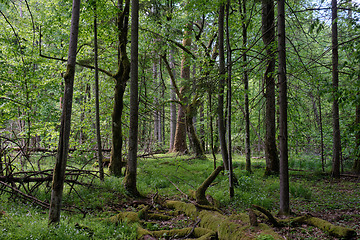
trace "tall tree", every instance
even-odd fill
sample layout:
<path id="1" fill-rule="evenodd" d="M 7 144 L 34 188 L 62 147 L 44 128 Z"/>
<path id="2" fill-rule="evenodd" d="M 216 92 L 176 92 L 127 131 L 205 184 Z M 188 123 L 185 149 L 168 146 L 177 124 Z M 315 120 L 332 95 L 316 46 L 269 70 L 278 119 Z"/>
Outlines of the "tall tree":
<path id="1" fill-rule="evenodd" d="M 249 100 L 249 79 L 247 67 L 245 67 L 243 74 L 244 90 L 244 95 L 245 127 L 245 144 L 246 162 L 245 167 L 247 171 L 251 173 L 252 172 L 251 167 L 251 152 L 250 133 Z M 246 0 L 243 0 L 241 4 L 239 2 L 242 16 L 242 29 L 243 43 L 242 43 L 244 51 L 242 55 L 243 65 L 247 66 L 247 32 L 248 26 L 246 18 Z"/>
<path id="2" fill-rule="evenodd" d="M 219 79 L 218 102 L 218 106 L 217 110 L 218 116 L 218 127 L 220 144 L 223 161 L 224 167 L 225 170 L 229 170 L 228 155 L 227 147 L 226 142 L 226 130 L 225 126 L 224 107 L 224 100 L 225 78 L 225 62 L 224 39 L 224 25 L 225 7 L 225 3 L 220 3 L 218 18 L 218 39 L 219 61 Z"/>
<path id="3" fill-rule="evenodd" d="M 172 150 L 174 146 L 174 142 L 176 127 L 176 105 L 174 102 L 176 99 L 176 93 L 175 93 L 173 81 L 171 81 L 170 94 L 171 103 L 170 104 L 170 148 L 169 148 L 171 152 L 171 148 Z M 171 48 L 169 55 L 170 67 L 171 67 L 174 78 L 175 78 L 176 74 L 175 67 L 175 61 L 173 56 L 174 52 Z"/>
<path id="4" fill-rule="evenodd" d="M 332 14 L 332 29 L 331 27 L 332 33 L 332 71 L 333 103 L 332 107 L 333 129 L 333 153 L 332 172 L 332 176 L 336 178 L 340 178 L 340 164 L 341 146 L 339 118 L 339 114 L 338 91 L 339 80 L 338 63 L 338 28 L 337 19 L 338 21 L 337 12 L 337 0 L 332 0 L 331 4 Z"/>
<path id="5" fill-rule="evenodd" d="M 132 0 L 131 17 L 131 66 L 130 79 L 131 77 L 130 86 L 130 117 L 129 140 L 129 146 L 126 176 L 124 180 L 125 188 L 131 195 L 136 196 L 140 196 L 140 195 L 137 189 L 137 185 L 136 181 L 137 177 L 137 155 L 138 133 L 138 107 L 139 103 L 138 98 L 138 40 L 139 18 L 139 0 Z"/>
<path id="6" fill-rule="evenodd" d="M 288 164 L 288 146 L 287 111 L 288 102 L 287 97 L 287 88 L 286 65 L 286 48 L 285 41 L 286 37 L 285 28 L 285 0 L 278 0 L 278 63 L 279 85 L 279 119 L 280 157 L 280 212 L 279 210 L 280 215 L 290 215 L 289 192 L 289 187 Z"/>
<path id="7" fill-rule="evenodd" d="M 102 149 L 101 138 L 100 121 L 100 117 L 99 96 L 99 79 L 98 58 L 98 40 L 97 21 L 97 17 L 96 0 L 94 2 L 94 53 L 95 75 L 95 107 L 96 111 L 95 118 L 96 135 L 98 152 L 98 158 L 99 170 L 100 180 L 104 180 L 103 160 Z"/>
<path id="8" fill-rule="evenodd" d="M 49 224 L 55 224 L 60 221 L 60 217 L 62 198 L 65 177 L 65 173 L 69 147 L 69 140 L 71 125 L 72 102 L 73 98 L 73 90 L 75 71 L 78 38 L 80 11 L 80 0 L 73 0 L 72 9 L 72 13 L 70 35 L 68 57 L 67 66 L 67 70 L 64 76 L 65 88 L 63 102 L 63 107 L 61 121 L 59 141 L 55 166 L 53 174 L 50 208 L 49 213 Z"/>
<path id="9" fill-rule="evenodd" d="M 124 104 L 124 99 L 123 99 L 126 87 L 127 81 L 129 80 L 130 68 L 130 62 L 127 55 L 126 45 L 127 45 L 128 26 L 129 14 L 129 8 L 130 0 L 125 0 L 125 7 L 123 1 L 124 0 L 118 0 L 118 7 L 119 9 L 117 18 L 118 38 L 118 68 L 117 72 L 113 75 L 111 75 L 115 80 L 114 102 L 112 116 L 112 146 L 110 164 L 109 169 L 111 174 L 117 176 L 121 176 L 121 171 L 123 166 L 122 157 L 122 146 L 123 142 L 122 127 L 122 116 Z"/>
<path id="10" fill-rule="evenodd" d="M 227 0 L 226 7 L 226 35 L 227 57 L 227 109 L 228 113 L 227 124 L 228 133 L 227 131 L 228 149 L 228 154 L 229 176 L 229 192 L 230 198 L 234 198 L 234 180 L 233 174 L 232 151 L 232 136 L 231 131 L 232 127 L 231 123 L 232 123 L 232 71 L 232 51 L 230 43 L 230 29 L 229 22 L 231 2 L 230 0 Z"/>
<path id="11" fill-rule="evenodd" d="M 264 75 L 265 87 L 266 108 L 265 121 L 265 148 L 266 166 L 265 175 L 278 174 L 279 172 L 279 161 L 276 144 L 275 110 L 275 65 L 276 61 L 275 52 L 275 35 L 274 12 L 274 0 L 262 0 L 262 25 L 263 41 L 266 47 L 266 61 L 267 67 Z"/>

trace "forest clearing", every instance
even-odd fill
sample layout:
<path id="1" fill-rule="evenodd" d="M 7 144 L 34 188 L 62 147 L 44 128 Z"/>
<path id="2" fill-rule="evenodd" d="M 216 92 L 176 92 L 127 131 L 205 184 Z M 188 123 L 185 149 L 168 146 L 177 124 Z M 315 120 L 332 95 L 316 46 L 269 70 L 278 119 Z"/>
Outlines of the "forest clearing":
<path id="1" fill-rule="evenodd" d="M 356 239 L 360 233 L 360 10 L 359 0 L 113 0 L 0 0 L 0 215 L 1 239 L 183 239 L 214 240 L 253 239 L 260 240 L 283 239 Z"/>

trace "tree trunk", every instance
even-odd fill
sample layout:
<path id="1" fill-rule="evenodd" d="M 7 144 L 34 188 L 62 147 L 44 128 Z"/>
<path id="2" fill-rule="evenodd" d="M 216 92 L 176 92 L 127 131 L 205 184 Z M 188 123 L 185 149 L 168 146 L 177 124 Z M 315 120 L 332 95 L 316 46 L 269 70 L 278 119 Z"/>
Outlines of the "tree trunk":
<path id="1" fill-rule="evenodd" d="M 229 170 L 228 155 L 226 140 L 226 132 L 224 114 L 224 99 L 225 77 L 225 66 L 224 43 L 224 12 L 225 6 L 222 2 L 219 9 L 218 26 L 218 37 L 219 59 L 219 82 L 218 103 L 218 107 L 217 111 L 218 115 L 218 123 L 220 144 L 224 167 L 225 170 Z"/>
<path id="2" fill-rule="evenodd" d="M 139 106 L 138 97 L 138 37 L 139 4 L 139 0 L 132 0 L 131 13 L 131 71 L 130 94 L 130 117 L 129 140 L 128 160 L 127 163 L 128 166 L 124 180 L 125 189 L 133 196 L 140 196 L 140 195 L 137 189 L 136 178 L 137 180 L 137 164 L 138 124 L 138 104 Z"/>
<path id="3" fill-rule="evenodd" d="M 58 148 L 56 161 L 53 176 L 50 207 L 49 214 L 49 224 L 58 223 L 60 219 L 61 206 L 65 175 L 66 165 L 69 147 L 69 140 L 71 124 L 72 101 L 73 97 L 73 88 L 75 72 L 75 68 L 77 48 L 79 24 L 80 12 L 80 0 L 73 0 L 72 13 L 69 48 L 66 74 L 64 75 L 65 87 L 63 103 L 64 103 L 62 112 L 60 132 Z"/>
<path id="4" fill-rule="evenodd" d="M 333 153 L 332 176 L 335 178 L 340 178 L 340 167 L 341 145 L 339 119 L 339 115 L 338 92 L 339 79 L 338 68 L 338 41 L 337 18 L 337 0 L 332 0 L 331 7 L 332 5 L 332 72 L 333 94 L 332 116 L 333 120 Z"/>
<path id="5" fill-rule="evenodd" d="M 95 104 L 96 114 L 95 118 L 96 118 L 95 122 L 96 130 L 97 145 L 98 151 L 98 158 L 99 170 L 100 180 L 102 181 L 104 180 L 103 159 L 102 151 L 101 136 L 100 126 L 100 122 L 99 95 L 99 81 L 98 60 L 98 53 L 97 22 L 96 1 L 94 3 L 94 52 L 95 74 Z"/>
<path id="6" fill-rule="evenodd" d="M 355 126 L 356 132 L 355 136 L 356 140 L 355 158 L 353 167 L 353 171 L 358 174 L 360 174 L 360 105 L 357 105 L 356 108 L 356 115 Z"/>
<path id="7" fill-rule="evenodd" d="M 286 39 L 285 30 L 285 0 L 278 0 L 278 52 L 279 64 L 278 68 L 279 78 L 279 123 L 280 133 L 279 131 L 280 143 L 280 212 L 279 210 L 280 215 L 290 215 L 289 192 L 289 187 L 288 164 L 288 144 L 287 115 L 287 89 L 286 66 L 286 54 L 285 37 Z"/>
<path id="8" fill-rule="evenodd" d="M 275 54 L 274 50 L 275 40 L 274 9 L 274 0 L 262 0 L 262 23 L 263 41 L 266 47 L 267 63 L 267 67 L 264 75 L 265 87 L 266 91 L 265 95 L 266 101 L 265 128 L 265 148 L 266 166 L 265 175 L 278 174 L 279 172 L 279 160 L 277 150 L 276 143 L 275 110 Z"/>
<path id="9" fill-rule="evenodd" d="M 115 84 L 114 103 L 112 117 L 112 150 L 110 160 L 110 164 L 109 169 L 111 174 L 115 176 L 121 176 L 121 171 L 123 166 L 122 159 L 122 146 L 123 142 L 122 125 L 123 99 L 127 81 L 129 80 L 130 68 L 130 63 L 127 55 L 126 48 L 128 28 L 128 20 L 129 8 L 130 0 L 126 0 L 124 8 L 123 7 L 123 2 L 119 0 L 118 4 L 120 9 L 119 12 L 117 22 L 119 34 L 118 61 L 118 69 L 117 73 L 113 75 L 116 83 Z"/>
<path id="10" fill-rule="evenodd" d="M 252 172 L 251 167 L 251 156 L 250 135 L 250 127 L 249 106 L 249 99 L 248 95 L 249 91 L 248 82 L 248 71 L 246 66 L 243 73 L 244 91 L 244 96 L 245 118 L 245 144 L 246 162 L 245 166 L 246 170 L 250 173 Z M 247 53 L 246 49 L 247 45 L 247 22 L 245 22 L 246 18 L 246 0 L 242 0 L 242 18 L 243 22 L 242 26 L 243 44 L 244 52 L 242 58 L 243 56 L 243 65 L 247 66 Z"/>
<path id="11" fill-rule="evenodd" d="M 230 28 L 229 24 L 230 10 L 231 3 L 230 0 L 227 0 L 226 11 L 226 35 L 227 57 L 227 64 L 228 62 L 227 71 L 227 88 L 228 86 L 227 93 L 227 109 L 228 113 L 227 124 L 228 133 L 227 131 L 228 149 L 228 155 L 229 175 L 229 194 L 230 198 L 234 198 L 234 176 L 233 172 L 232 151 L 232 136 L 231 132 L 232 114 L 232 63 L 232 52 L 230 42 Z"/>
<path id="12" fill-rule="evenodd" d="M 173 102 L 170 103 L 170 147 L 170 151 L 172 150 L 174 146 L 174 142 L 176 127 L 176 104 Z M 174 78 L 176 73 L 175 68 L 175 61 L 173 57 L 173 50 L 170 50 L 169 58 L 170 62 L 170 66 L 173 72 L 173 73 Z M 170 97 L 171 101 L 175 101 L 176 100 L 176 96 L 173 83 L 171 80 L 170 95 Z"/>

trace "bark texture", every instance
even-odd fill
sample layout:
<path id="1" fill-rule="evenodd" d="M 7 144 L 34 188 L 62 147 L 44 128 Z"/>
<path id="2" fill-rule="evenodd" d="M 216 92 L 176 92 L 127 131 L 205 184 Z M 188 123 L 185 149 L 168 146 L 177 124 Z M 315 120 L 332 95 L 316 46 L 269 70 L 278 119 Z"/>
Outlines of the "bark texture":
<path id="1" fill-rule="evenodd" d="M 266 58 L 267 65 L 266 70 L 264 75 L 265 87 L 266 108 L 265 121 L 265 148 L 266 166 L 265 175 L 278 174 L 279 172 L 279 160 L 277 151 L 276 140 L 275 113 L 275 61 L 275 40 L 274 7 L 274 0 L 262 0 L 262 23 L 263 41 L 266 47 L 266 51 L 267 59 Z"/>
<path id="2" fill-rule="evenodd" d="M 62 199 L 66 166 L 69 148 L 69 140 L 71 125 L 72 102 L 73 98 L 73 88 L 74 80 L 77 49 L 78 35 L 80 12 L 80 0 L 73 0 L 71 24 L 67 68 L 66 74 L 64 75 L 65 87 L 63 103 L 63 108 L 61 120 L 60 134 L 56 161 L 53 176 L 50 207 L 49 214 L 49 224 L 57 224 L 60 220 L 60 216 Z"/>
<path id="3" fill-rule="evenodd" d="M 121 176 L 124 165 L 122 161 L 122 147 L 123 143 L 122 126 L 123 100 L 126 85 L 130 77 L 130 62 L 128 58 L 126 50 L 128 29 L 129 12 L 129 8 L 130 0 L 125 0 L 125 6 L 123 6 L 123 2 L 119 0 L 118 4 L 119 10 L 117 21 L 118 30 L 119 34 L 118 39 L 119 43 L 118 50 L 118 68 L 117 73 L 112 76 L 115 80 L 114 101 L 112 116 L 112 149 L 109 169 L 111 174 L 117 176 Z"/>
<path id="4" fill-rule="evenodd" d="M 280 146 L 280 212 L 279 210 L 280 215 L 290 215 L 289 187 L 288 164 L 288 141 L 287 118 L 287 88 L 286 65 L 286 51 L 285 40 L 286 36 L 285 31 L 285 0 L 279 0 L 278 3 L 278 59 L 279 64 L 278 68 L 279 78 L 279 124 L 280 132 L 279 130 Z"/>
<path id="5" fill-rule="evenodd" d="M 332 114 L 333 122 L 333 157 L 332 172 L 332 176 L 336 178 L 340 178 L 340 168 L 341 146 L 341 140 L 339 120 L 339 114 L 338 91 L 339 82 L 338 61 L 338 38 L 337 15 L 337 0 L 332 0 L 332 59 L 332 74 L 333 96 Z"/>
<path id="6" fill-rule="evenodd" d="M 138 125 L 138 104 L 139 106 L 138 97 L 138 36 L 139 22 L 139 0 L 132 0 L 131 23 L 131 71 L 130 94 L 130 117 L 129 140 L 128 160 L 127 163 L 128 167 L 126 173 L 124 181 L 125 188 L 127 192 L 134 196 L 140 196 L 140 195 L 137 189 L 137 165 Z"/>

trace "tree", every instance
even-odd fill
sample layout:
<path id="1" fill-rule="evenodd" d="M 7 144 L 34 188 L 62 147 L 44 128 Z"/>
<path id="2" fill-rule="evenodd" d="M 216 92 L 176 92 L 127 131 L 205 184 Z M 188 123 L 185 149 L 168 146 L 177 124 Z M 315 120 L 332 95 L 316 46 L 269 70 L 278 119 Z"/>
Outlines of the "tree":
<path id="1" fill-rule="evenodd" d="M 60 133 L 56 161 L 53 176 L 50 207 L 49 214 L 49 224 L 58 223 L 60 219 L 61 206 L 66 166 L 69 148 L 69 140 L 71 124 L 72 101 L 73 95 L 73 86 L 74 82 L 77 47 L 79 26 L 80 10 L 80 0 L 73 0 L 71 24 L 69 46 L 67 66 L 67 70 L 64 76 L 65 88 L 63 102 L 63 109 L 61 119 Z"/>
<path id="2" fill-rule="evenodd" d="M 226 143 L 226 132 L 224 116 L 224 99 L 225 77 L 225 65 L 224 42 L 224 27 L 225 5 L 224 3 L 220 3 L 218 19 L 218 40 L 219 62 L 219 79 L 218 102 L 218 106 L 217 110 L 218 116 L 218 127 L 220 144 L 223 161 L 224 167 L 225 170 L 229 170 L 228 153 Z"/>
<path id="3" fill-rule="evenodd" d="M 103 160 L 102 149 L 101 139 L 100 122 L 99 91 L 99 79 L 98 58 L 98 43 L 97 22 L 96 1 L 97 0 L 95 0 L 94 5 L 94 53 L 95 75 L 95 107 L 96 111 L 95 116 L 95 120 L 96 134 L 98 153 L 98 160 L 99 168 L 100 180 L 104 180 Z"/>
<path id="4" fill-rule="evenodd" d="M 332 14 L 332 26 L 331 30 L 332 34 L 332 84 L 333 90 L 332 88 L 333 98 L 332 112 L 333 124 L 333 157 L 332 172 L 332 176 L 336 178 L 340 178 L 340 166 L 341 144 L 341 140 L 339 120 L 339 114 L 338 91 L 339 82 L 338 61 L 338 30 L 337 25 L 338 27 L 337 20 L 338 20 L 337 15 L 337 0 L 332 0 L 331 4 Z"/>
<path id="5" fill-rule="evenodd" d="M 248 70 L 245 68 L 243 75 L 244 89 L 244 94 L 245 126 L 245 145 L 246 163 L 245 167 L 247 171 L 251 173 L 252 172 L 251 167 L 251 151 L 250 132 L 249 99 L 249 81 Z M 242 21 L 243 21 L 242 25 L 243 45 L 244 51 L 242 55 L 243 63 L 246 67 L 247 65 L 247 32 L 248 26 L 246 18 L 246 0 L 242 0 L 242 8 L 240 3 L 239 2 L 241 11 L 242 9 L 241 15 L 242 13 Z"/>
<path id="6" fill-rule="evenodd" d="M 266 47 L 267 65 L 266 70 L 264 75 L 265 85 L 266 111 L 265 118 L 265 150 L 266 164 L 265 175 L 278 174 L 279 172 L 279 160 L 277 150 L 276 143 L 275 110 L 275 65 L 276 61 L 275 56 L 275 36 L 274 13 L 274 0 L 262 0 L 262 25 L 263 41 Z"/>
<path id="7" fill-rule="evenodd" d="M 285 31 L 285 0 L 278 0 L 278 57 L 279 91 L 279 124 L 280 130 L 279 134 L 280 142 L 280 212 L 279 210 L 280 215 L 290 215 L 289 192 L 289 187 L 288 164 L 288 143 L 287 114 L 287 89 L 286 66 L 286 49 L 285 40 L 286 36 Z"/>
<path id="8" fill-rule="evenodd" d="M 137 189 L 136 179 L 137 173 L 137 155 L 138 133 L 138 104 L 139 106 L 138 97 L 138 46 L 139 4 L 139 0 L 132 0 L 131 21 L 131 66 L 130 99 L 130 117 L 129 140 L 128 162 L 128 167 L 126 173 L 124 181 L 125 185 L 125 189 L 133 196 L 140 196 L 140 195 Z"/>
<path id="9" fill-rule="evenodd" d="M 118 7 L 119 9 L 117 18 L 118 38 L 118 69 L 116 73 L 112 76 L 115 80 L 114 102 L 112 116 L 112 149 L 109 169 L 111 174 L 117 176 L 121 176 L 121 170 L 123 166 L 122 157 L 122 146 L 123 142 L 122 127 L 122 118 L 124 103 L 124 95 L 126 87 L 127 81 L 129 80 L 130 68 L 130 63 L 128 58 L 126 49 L 127 41 L 128 28 L 129 12 L 129 8 L 130 0 L 125 0 L 125 4 L 123 7 L 123 0 L 118 0 Z"/>

